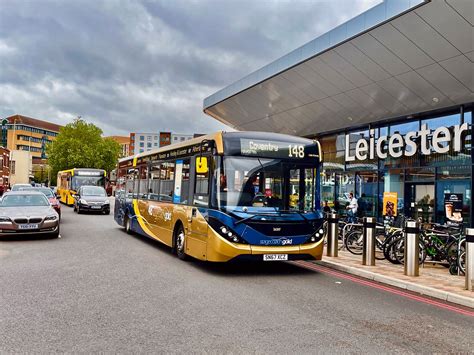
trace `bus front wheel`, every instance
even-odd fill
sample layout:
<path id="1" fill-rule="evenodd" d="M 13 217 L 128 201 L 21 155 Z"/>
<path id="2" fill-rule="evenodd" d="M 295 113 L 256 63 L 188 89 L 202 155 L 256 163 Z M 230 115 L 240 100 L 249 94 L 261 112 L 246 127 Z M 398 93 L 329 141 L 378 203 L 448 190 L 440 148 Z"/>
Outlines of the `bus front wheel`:
<path id="1" fill-rule="evenodd" d="M 188 259 L 187 258 L 185 251 L 186 238 L 183 226 L 181 225 L 176 229 L 175 238 L 175 243 L 176 253 L 179 259 L 184 260 Z"/>

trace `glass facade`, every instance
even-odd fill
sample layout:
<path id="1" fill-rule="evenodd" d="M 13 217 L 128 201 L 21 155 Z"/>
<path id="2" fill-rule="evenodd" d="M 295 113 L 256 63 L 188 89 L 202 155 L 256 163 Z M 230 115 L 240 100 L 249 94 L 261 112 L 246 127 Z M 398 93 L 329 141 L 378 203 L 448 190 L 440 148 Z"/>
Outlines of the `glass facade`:
<path id="1" fill-rule="evenodd" d="M 321 180 L 321 202 L 326 202 L 340 214 L 344 214 L 350 192 L 355 193 L 359 206 L 359 216 L 374 216 L 382 220 L 384 214 L 384 192 L 396 193 L 398 214 L 414 218 L 420 218 L 425 222 L 445 223 L 447 219 L 445 208 L 445 199 L 449 193 L 462 195 L 462 214 L 463 222 L 470 223 L 471 218 L 473 164 L 471 142 L 472 111 L 463 112 L 461 108 L 456 112 L 450 112 L 442 115 L 430 116 L 377 126 L 373 125 L 365 128 L 318 137 L 324 153 Z"/>

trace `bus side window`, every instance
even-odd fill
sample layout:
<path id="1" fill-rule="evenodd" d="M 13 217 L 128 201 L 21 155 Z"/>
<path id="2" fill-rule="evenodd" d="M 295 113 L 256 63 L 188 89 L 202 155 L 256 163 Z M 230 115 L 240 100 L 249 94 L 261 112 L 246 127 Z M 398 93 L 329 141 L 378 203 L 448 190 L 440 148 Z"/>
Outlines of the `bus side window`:
<path id="1" fill-rule="evenodd" d="M 160 188 L 159 189 L 160 193 L 159 197 L 160 201 L 164 201 L 171 202 L 173 197 L 174 185 L 175 166 L 175 162 L 163 162 L 160 167 L 160 177 L 159 184 Z"/>
<path id="2" fill-rule="evenodd" d="M 160 164 L 158 163 L 153 163 L 150 167 L 149 177 L 148 190 L 148 198 L 151 200 L 159 200 L 160 190 L 159 191 L 160 185 Z"/>
<path id="3" fill-rule="evenodd" d="M 207 207 L 209 202 L 209 186 L 210 168 L 208 167 L 207 171 L 203 172 L 199 172 L 195 169 L 194 192 L 194 197 L 193 204 L 197 206 L 203 206 Z"/>
<path id="4" fill-rule="evenodd" d="M 147 180 L 148 174 L 148 166 L 146 165 L 142 165 L 139 170 L 139 179 L 138 198 L 142 199 L 147 197 L 148 185 L 148 178 Z"/>

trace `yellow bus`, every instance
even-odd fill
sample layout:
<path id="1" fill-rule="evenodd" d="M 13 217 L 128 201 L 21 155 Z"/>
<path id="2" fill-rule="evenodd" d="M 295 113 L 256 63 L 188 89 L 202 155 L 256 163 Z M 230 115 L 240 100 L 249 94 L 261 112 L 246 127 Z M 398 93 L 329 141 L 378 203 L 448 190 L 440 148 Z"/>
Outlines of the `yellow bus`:
<path id="1" fill-rule="evenodd" d="M 118 164 L 117 184 L 114 217 L 117 223 L 130 233 L 136 233 L 159 241 L 167 245 L 182 259 L 189 256 L 201 260 L 220 262 L 235 260 L 260 260 L 265 261 L 321 259 L 323 251 L 323 217 L 320 210 L 319 193 L 319 171 L 321 160 L 321 149 L 317 141 L 280 134 L 261 132 L 220 132 L 121 159 Z"/>
<path id="2" fill-rule="evenodd" d="M 74 205 L 74 196 L 80 187 L 84 185 L 101 186 L 105 188 L 106 176 L 106 171 L 101 169 L 79 168 L 71 169 L 60 171 L 57 176 L 57 193 L 58 193 L 60 202 L 70 206 Z"/>

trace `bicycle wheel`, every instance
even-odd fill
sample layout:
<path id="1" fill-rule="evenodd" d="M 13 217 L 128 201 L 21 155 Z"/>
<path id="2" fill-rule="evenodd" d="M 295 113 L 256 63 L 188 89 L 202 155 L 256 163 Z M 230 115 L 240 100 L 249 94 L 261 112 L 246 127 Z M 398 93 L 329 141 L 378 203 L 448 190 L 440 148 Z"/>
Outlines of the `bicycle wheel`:
<path id="1" fill-rule="evenodd" d="M 385 237 L 385 233 L 384 232 L 380 232 L 376 234 L 376 245 L 375 256 L 376 260 L 384 260 L 385 258 L 383 250 L 384 248 Z"/>
<path id="2" fill-rule="evenodd" d="M 397 258 L 396 258 L 394 249 L 396 244 L 396 242 L 400 240 L 400 238 L 403 238 L 403 233 L 399 232 L 392 234 L 386 241 L 383 252 L 384 254 L 385 259 L 394 264 L 400 264 L 400 263 Z"/>
<path id="3" fill-rule="evenodd" d="M 465 241 L 464 241 L 460 243 L 459 247 L 458 266 L 460 270 L 464 275 L 465 273 L 466 254 L 465 245 Z"/>
<path id="4" fill-rule="evenodd" d="M 362 231 L 356 231 L 358 230 L 350 232 L 347 236 L 346 234 L 345 243 L 345 245 L 348 251 L 353 254 L 356 255 L 362 255 L 363 251 L 363 235 Z"/>

